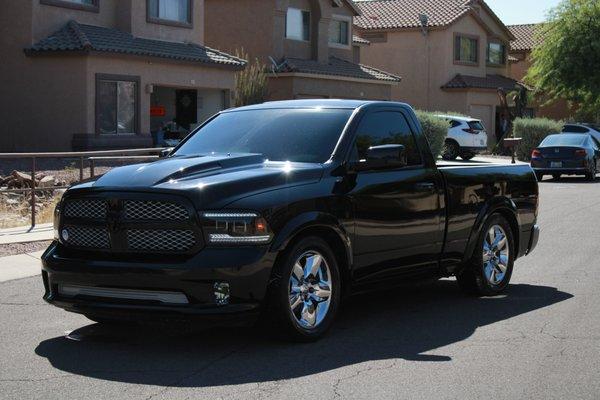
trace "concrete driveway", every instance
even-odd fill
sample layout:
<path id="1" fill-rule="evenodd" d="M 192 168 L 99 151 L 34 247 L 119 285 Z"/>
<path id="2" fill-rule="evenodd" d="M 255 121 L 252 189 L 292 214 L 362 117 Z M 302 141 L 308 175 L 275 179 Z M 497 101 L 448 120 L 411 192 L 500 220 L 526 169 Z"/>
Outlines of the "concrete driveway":
<path id="1" fill-rule="evenodd" d="M 42 284 L 39 276 L 0 283 L 0 398 L 23 399 L 211 399 L 396 398 L 419 399 L 598 399 L 600 391 L 600 281 L 598 273 L 600 253 L 600 183 L 588 183 L 580 179 L 541 183 L 541 241 L 535 253 L 517 262 L 509 294 L 503 297 L 478 299 L 462 296 L 452 279 L 355 298 L 346 303 L 332 333 L 319 343 L 301 345 L 273 342 L 256 330 L 216 329 L 202 332 L 108 329 L 42 303 Z"/>

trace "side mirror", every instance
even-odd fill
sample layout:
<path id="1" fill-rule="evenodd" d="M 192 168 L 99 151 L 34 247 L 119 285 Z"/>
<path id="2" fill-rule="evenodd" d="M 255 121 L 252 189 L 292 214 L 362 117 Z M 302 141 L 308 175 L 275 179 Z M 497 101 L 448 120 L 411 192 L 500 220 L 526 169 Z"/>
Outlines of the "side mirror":
<path id="1" fill-rule="evenodd" d="M 357 165 L 357 170 L 364 170 L 385 169 L 406 167 L 407 163 L 405 147 L 406 146 L 398 144 L 391 144 L 389 145 L 373 146 L 368 149 L 365 160 L 361 160 Z"/>
<path id="2" fill-rule="evenodd" d="M 159 156 L 159 158 L 165 158 L 169 156 L 173 149 L 172 146 L 171 148 L 167 148 L 160 151 Z"/>

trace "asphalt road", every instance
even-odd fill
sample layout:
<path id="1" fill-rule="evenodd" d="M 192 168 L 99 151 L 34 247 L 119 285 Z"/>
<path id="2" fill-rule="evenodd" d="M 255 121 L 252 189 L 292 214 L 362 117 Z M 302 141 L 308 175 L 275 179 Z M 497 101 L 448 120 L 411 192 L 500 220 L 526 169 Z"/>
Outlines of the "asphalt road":
<path id="1" fill-rule="evenodd" d="M 192 398 L 263 399 L 396 398 L 419 399 L 600 399 L 600 237 L 600 184 L 574 179 L 559 183 L 548 181 L 541 184 L 541 212 L 539 220 L 543 230 L 536 253 L 518 261 L 508 296 L 479 299 L 462 296 L 452 279 L 353 299 L 345 305 L 332 333 L 319 343 L 299 345 L 272 342 L 257 331 L 222 329 L 182 334 L 149 330 L 131 331 L 103 328 L 81 317 L 55 309 L 41 302 L 42 284 L 38 277 L 0 283 L 0 399 L 181 399 Z"/>

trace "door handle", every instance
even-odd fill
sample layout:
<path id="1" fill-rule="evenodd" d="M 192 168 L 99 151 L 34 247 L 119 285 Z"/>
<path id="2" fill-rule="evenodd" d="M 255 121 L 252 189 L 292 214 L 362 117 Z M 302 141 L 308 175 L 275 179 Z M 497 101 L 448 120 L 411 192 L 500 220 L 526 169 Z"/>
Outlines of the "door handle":
<path id="1" fill-rule="evenodd" d="M 435 184 L 433 183 L 427 182 L 429 183 L 417 183 L 416 186 L 417 189 L 427 190 L 431 190 L 435 188 Z"/>

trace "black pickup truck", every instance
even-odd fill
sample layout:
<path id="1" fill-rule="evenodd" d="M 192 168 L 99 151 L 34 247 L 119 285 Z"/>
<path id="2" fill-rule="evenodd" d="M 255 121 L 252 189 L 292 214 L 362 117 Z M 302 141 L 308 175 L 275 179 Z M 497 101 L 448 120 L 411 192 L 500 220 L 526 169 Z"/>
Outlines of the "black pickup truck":
<path id="1" fill-rule="evenodd" d="M 402 103 L 335 100 L 303 100 L 268 103 L 224 111 L 210 119 L 165 157 L 153 163 L 116 168 L 93 181 L 82 183 L 67 190 L 55 213 L 55 240 L 43 256 L 44 299 L 51 304 L 102 323 L 120 322 L 198 320 L 208 324 L 248 323 L 261 315 L 268 326 L 294 340 L 311 340 L 320 337 L 331 325 L 343 297 L 415 279 L 456 276 L 459 285 L 468 292 L 486 296 L 499 294 L 507 288 L 515 259 L 531 252 L 537 244 L 538 184 L 530 166 L 437 164 L 412 108 Z"/>

